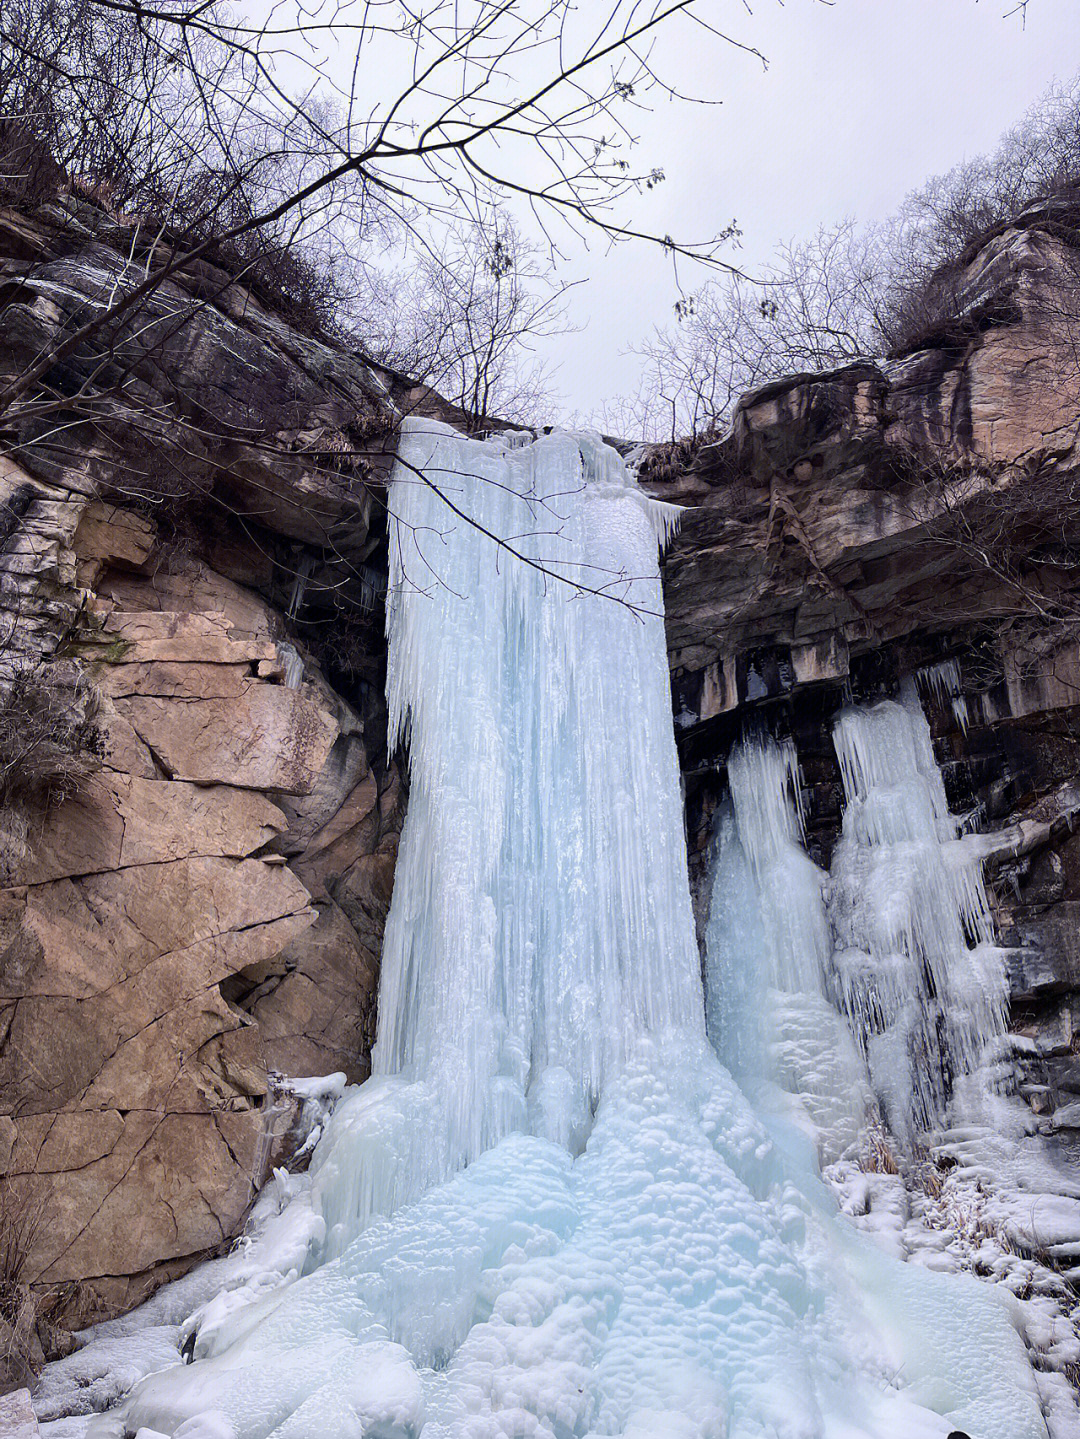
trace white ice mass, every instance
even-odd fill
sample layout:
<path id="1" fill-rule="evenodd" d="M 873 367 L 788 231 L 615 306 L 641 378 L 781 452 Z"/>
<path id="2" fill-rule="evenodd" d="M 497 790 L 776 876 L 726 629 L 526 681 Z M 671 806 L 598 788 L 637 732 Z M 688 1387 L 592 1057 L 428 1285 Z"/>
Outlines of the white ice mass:
<path id="1" fill-rule="evenodd" d="M 732 761 L 734 803 L 716 872 L 709 968 L 709 1029 L 689 892 L 656 552 L 672 516 L 642 493 L 614 450 L 587 434 L 471 441 L 432 421 L 407 421 L 392 488 L 389 695 L 393 731 L 408 738 L 412 785 L 385 945 L 374 1077 L 336 1101 L 305 1177 L 280 1176 L 265 1190 L 250 1236 L 235 1253 L 154 1296 L 143 1315 L 116 1322 L 45 1376 L 45 1394 L 94 1369 L 143 1376 L 117 1407 L 86 1421 L 62 1419 L 45 1434 L 186 1439 L 942 1439 L 956 1429 L 978 1439 L 1045 1439 L 1048 1433 L 1012 1299 L 1003 1287 L 897 1260 L 840 1214 L 817 1166 L 849 1141 L 871 1090 L 862 1056 L 827 999 L 829 936 L 822 877 L 801 849 L 791 757 L 760 745 Z M 852 872 L 872 874 L 874 836 L 906 842 L 874 808 L 866 745 L 855 727 L 846 745 L 861 818 L 850 842 Z M 850 943 L 884 972 L 924 921 L 909 902 L 887 935 L 860 917 L 850 896 Z M 865 1008 L 857 974 L 844 992 Z M 888 993 L 888 1029 L 903 997 Z"/>

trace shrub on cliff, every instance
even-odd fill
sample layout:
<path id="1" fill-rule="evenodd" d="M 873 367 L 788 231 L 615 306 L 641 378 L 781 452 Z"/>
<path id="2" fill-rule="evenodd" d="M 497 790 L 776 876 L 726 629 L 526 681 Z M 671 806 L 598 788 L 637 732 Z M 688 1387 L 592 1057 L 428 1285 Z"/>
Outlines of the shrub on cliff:
<path id="1" fill-rule="evenodd" d="M 204 255 L 243 279 L 257 296 L 302 329 L 322 333 L 332 328 L 338 295 L 329 236 L 334 221 L 345 218 L 361 233 L 355 186 L 331 185 L 318 210 L 234 234 L 276 200 L 303 183 L 326 149 L 317 124 L 297 112 L 285 119 L 260 96 L 259 72 L 213 31 L 220 6 L 200 6 L 199 21 L 175 35 L 158 20 L 100 6 L 93 0 L 6 0 L 0 48 L 0 204 L 30 210 L 68 190 L 98 206 L 151 244 L 205 244 Z"/>
<path id="2" fill-rule="evenodd" d="M 619 0 L 604 13 L 567 1 L 501 5 L 434 0 L 419 18 L 407 0 L 355 7 L 329 3 L 253 16 L 210 0 L 147 9 L 139 0 L 7 0 L 0 35 L 0 115 L 12 117 L 0 132 L 0 173 L 0 203 L 35 203 L 58 180 L 102 206 L 127 230 L 140 279 L 85 325 L 100 331 L 137 305 L 146 289 L 212 256 L 280 309 L 291 304 L 317 327 L 345 308 L 352 293 L 393 320 L 395 253 L 437 326 L 459 262 L 500 257 L 491 219 L 509 199 L 536 219 L 547 253 L 558 254 L 567 232 L 648 241 L 670 256 L 685 255 L 728 269 L 718 255 L 730 229 L 694 245 L 634 227 L 621 204 L 664 179 L 659 167 L 641 169 L 625 154 L 634 138 L 623 112 L 639 110 L 653 88 L 670 100 L 680 93 L 643 58 L 657 31 L 686 26 L 696 45 L 733 43 L 682 4 L 645 10 L 634 0 Z M 47 354 L 6 390 L 21 402 L 50 364 Z M 364 350 L 386 327 L 361 316 L 353 337 Z M 546 324 L 552 312 L 542 284 L 526 310 Z M 501 274 L 500 303 L 529 272 Z M 460 342 L 490 356 L 486 307 L 484 333 Z M 61 357 L 83 337 L 65 334 L 55 346 Z M 488 389 L 467 376 L 464 392 Z M 429 259 L 441 280 L 430 284 Z"/>
<path id="3" fill-rule="evenodd" d="M 0 693 L 0 879 L 10 876 L 10 871 L 27 856 L 32 825 L 43 817 L 49 806 L 76 791 L 101 761 L 102 741 L 96 724 L 97 700 L 94 690 L 76 666 L 60 661 L 42 661 L 17 668 Z"/>

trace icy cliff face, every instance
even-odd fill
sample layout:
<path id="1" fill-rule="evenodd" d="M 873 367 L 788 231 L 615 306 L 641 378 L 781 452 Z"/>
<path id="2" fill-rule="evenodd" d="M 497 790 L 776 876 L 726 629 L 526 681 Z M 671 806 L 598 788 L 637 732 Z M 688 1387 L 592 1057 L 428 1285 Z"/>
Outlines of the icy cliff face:
<path id="1" fill-rule="evenodd" d="M 575 1149 L 582 1146 L 601 1090 L 637 1036 L 701 1024 L 701 1006 L 668 692 L 657 553 L 673 511 L 639 492 L 616 453 L 593 438 L 557 432 L 524 446 L 501 438 L 475 444 L 444 427 L 421 423 L 406 429 L 392 499 L 388 693 L 392 735 L 409 740 L 412 789 L 383 956 L 380 1033 L 373 1058 L 375 1074 L 407 1076 L 430 1086 L 421 1106 L 434 1119 L 438 1137 L 423 1150 L 446 1173 L 473 1159 L 508 1132 L 526 1128 Z M 472 524 L 454 516 L 446 501 L 468 513 Z"/>
<path id="2" fill-rule="evenodd" d="M 410 733 L 415 784 L 390 922 L 375 1077 L 337 1104 L 304 1187 L 283 1195 L 285 1233 L 309 1235 L 303 1275 L 276 1259 L 266 1223 L 245 1265 L 187 1326 L 195 1363 L 152 1375 L 88 1433 L 224 1434 L 233 1439 L 498 1439 L 598 1439 L 836 1439 L 941 1436 L 958 1426 L 987 1439 L 1037 1439 L 1045 1430 L 1022 1343 L 991 1291 L 964 1277 L 934 1275 L 894 1263 L 837 1219 L 805 1139 L 772 1108 L 755 1106 L 709 1049 L 686 877 L 657 575 L 657 516 L 612 452 L 590 437 L 554 435 L 530 445 L 468 442 L 440 427 L 415 427 L 408 434 L 393 493 L 395 590 L 391 608 L 391 713 Z M 784 906 L 783 866 L 798 874 L 807 916 L 817 901 L 789 819 L 770 803 L 750 830 L 747 860 Z M 774 989 L 810 982 L 789 934 L 765 941 Z"/>

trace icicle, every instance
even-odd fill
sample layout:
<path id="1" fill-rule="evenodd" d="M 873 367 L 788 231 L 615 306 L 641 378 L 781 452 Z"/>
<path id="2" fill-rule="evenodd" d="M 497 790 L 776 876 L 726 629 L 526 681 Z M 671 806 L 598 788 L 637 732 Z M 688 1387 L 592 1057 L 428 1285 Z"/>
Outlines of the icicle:
<path id="1" fill-rule="evenodd" d="M 920 669 L 915 673 L 918 685 L 936 701 L 950 706 L 954 717 L 961 730 L 966 733 L 970 722 L 969 702 L 963 691 L 963 680 L 959 662 L 954 657 Z"/>
<path id="2" fill-rule="evenodd" d="M 309 550 L 305 550 L 299 561 L 286 610 L 286 618 L 291 621 L 296 619 L 303 605 L 306 592 L 315 563 L 315 555 Z"/>
<path id="3" fill-rule="evenodd" d="M 286 640 L 277 644 L 278 657 L 283 667 L 283 682 L 286 688 L 293 689 L 298 689 L 302 681 L 305 667 L 303 659 L 294 645 Z"/>

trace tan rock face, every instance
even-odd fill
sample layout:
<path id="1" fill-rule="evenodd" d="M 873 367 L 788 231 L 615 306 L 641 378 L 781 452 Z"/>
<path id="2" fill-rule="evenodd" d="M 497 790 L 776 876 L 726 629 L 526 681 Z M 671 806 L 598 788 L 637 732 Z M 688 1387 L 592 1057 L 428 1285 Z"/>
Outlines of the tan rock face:
<path id="1" fill-rule="evenodd" d="M 9 1203 L 41 1205 L 47 1220 L 35 1232 L 29 1277 L 41 1287 L 79 1281 L 83 1317 L 124 1307 L 235 1234 L 258 1182 L 268 1068 L 304 1075 L 341 1069 L 362 1078 L 372 1038 L 379 947 L 398 825 L 395 791 L 381 802 L 358 719 L 310 666 L 298 689 L 286 689 L 276 641 L 282 621 L 263 601 L 195 561 L 141 576 L 143 530 L 121 511 L 96 507 L 73 532 L 73 564 L 100 589 L 67 642 L 101 690 L 104 765 L 39 821 L 29 855 L 0 896 L 0 1159 Z M 366 848 L 379 880 L 348 878 Z M 344 908 L 331 894 L 341 884 L 347 893 Z"/>
<path id="2" fill-rule="evenodd" d="M 260 1121 L 258 1113 L 200 1113 L 98 1110 L 53 1116 L 41 1115 L 23 1120 L 8 1182 L 15 1197 L 26 1184 L 40 1192 L 42 1181 L 52 1184 L 47 1206 L 50 1222 L 38 1231 L 34 1255 L 38 1282 L 93 1281 L 106 1255 L 124 1259 L 120 1271 L 135 1275 L 169 1259 L 192 1257 L 229 1237 L 250 1202 Z"/>
<path id="3" fill-rule="evenodd" d="M 173 777 L 205 784 L 221 783 L 301 795 L 311 790 L 337 736 L 334 719 L 303 693 L 255 681 L 237 698 L 184 699 L 175 701 L 140 695 L 115 700 L 115 708 Z"/>
<path id="4" fill-rule="evenodd" d="M 375 1036 L 375 990 L 378 972 L 378 951 L 364 945 L 342 909 L 328 897 L 316 898 L 316 924 L 285 946 L 272 961 L 245 969 L 236 978 L 238 1001 L 255 1020 L 265 1053 L 273 1057 L 274 1067 L 287 1074 L 300 1075 L 344 1071 L 354 1082 L 365 1078 L 369 1070 L 368 1056 Z"/>
<path id="5" fill-rule="evenodd" d="M 178 272 L 128 325 L 122 338 L 134 387 L 147 397 L 146 428 L 114 423 L 67 429 L 63 447 L 20 432 L 19 463 L 0 455 L 0 697 L 19 668 L 60 657 L 97 687 L 98 770 L 31 826 L 29 859 L 4 856 L 0 935 L 0 1199 L 40 1213 L 28 1269 L 42 1294 L 76 1281 L 69 1318 L 117 1312 L 237 1232 L 260 1164 L 268 1071 L 366 1073 L 382 927 L 401 815 L 396 786 L 370 768 L 377 745 L 289 632 L 306 583 L 337 599 L 350 585 L 370 598 L 357 579 L 373 548 L 371 477 L 398 416 L 393 387 L 359 357 L 297 333 L 225 276 L 204 265 Z M 90 206 L 74 226 L 0 213 L 0 277 L 20 276 L 0 329 L 0 374 L 14 374 L 83 314 L 83 296 L 107 291 L 131 242 Z M 133 475 L 145 476 L 147 453 L 179 482 L 182 523 L 164 544 L 152 520 L 126 505 Z M 378 654 L 367 668 L 363 644 L 351 646 L 368 684 L 377 683 Z"/>

